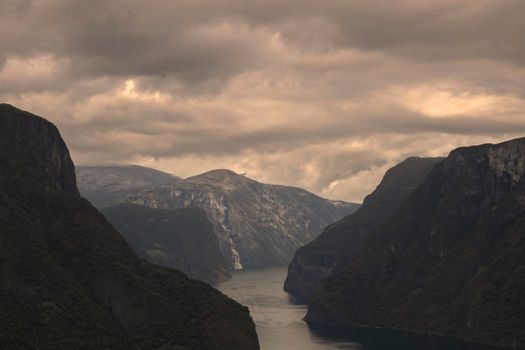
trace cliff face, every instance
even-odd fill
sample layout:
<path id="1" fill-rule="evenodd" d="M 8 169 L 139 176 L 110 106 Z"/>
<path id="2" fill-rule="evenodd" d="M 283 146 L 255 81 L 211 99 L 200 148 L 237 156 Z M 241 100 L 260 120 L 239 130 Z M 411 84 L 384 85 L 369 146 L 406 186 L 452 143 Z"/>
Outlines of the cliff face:
<path id="1" fill-rule="evenodd" d="M 312 323 L 385 327 L 452 336 L 483 343 L 520 346 L 525 346 L 525 308 L 523 293 L 525 282 L 525 178 L 523 171 L 525 159 L 525 139 L 518 139 L 496 145 L 484 145 L 457 149 L 443 162 L 435 166 L 427 179 L 417 191 L 405 201 L 394 217 L 375 229 L 363 245 L 351 268 L 328 278 L 317 291 L 310 302 L 307 320 Z"/>
<path id="2" fill-rule="evenodd" d="M 204 209 L 214 226 L 223 256 L 230 269 L 250 268 L 280 266 L 288 264 L 297 248 L 309 241 L 319 234 L 324 227 L 356 209 L 359 205 L 326 200 L 299 188 L 263 184 L 228 170 L 216 170 L 201 175 L 163 185 L 151 186 L 129 192 L 121 201 L 156 208 L 174 209 L 188 207 L 199 207 Z"/>
<path id="3" fill-rule="evenodd" d="M 213 227 L 202 208 L 162 209 L 157 209 L 131 204 L 121 204 L 101 210 L 105 217 L 122 235 L 138 255 L 146 260 L 156 264 L 173 268 L 180 270 L 192 278 L 210 282 L 222 281 L 230 277 L 225 266 Z"/>
<path id="4" fill-rule="evenodd" d="M 234 302 L 204 283 L 190 280 L 180 272 L 155 266 L 138 258 L 120 236 L 96 209 L 78 195 L 73 164 L 57 129 L 51 124 L 43 119 L 5 104 L 0 104 L 0 234 L 0 340 L 2 349 L 259 349 L 254 325 L 246 308 Z"/>
<path id="5" fill-rule="evenodd" d="M 75 177 L 75 170 L 72 164 L 67 147 L 54 126 L 42 118 L 27 115 L 13 107 L 5 104 L 0 104 L 0 157 L 3 173 L 7 176 L 9 170 L 12 174 L 10 181 L 21 185 L 30 185 L 33 180 L 37 186 L 49 191 L 60 191 L 78 195 Z M 16 157 L 22 154 L 26 157 Z M 29 158 L 33 163 L 29 162 Z"/>
<path id="6" fill-rule="evenodd" d="M 299 249 L 289 267 L 284 289 L 306 303 L 322 281 L 331 275 L 348 267 L 359 250 L 360 246 L 374 228 L 391 217 L 407 197 L 423 182 L 434 165 L 444 158 L 421 158 L 411 157 L 387 171 L 381 182 L 373 192 L 365 198 L 363 205 L 354 213 L 327 227 L 320 236 Z"/>

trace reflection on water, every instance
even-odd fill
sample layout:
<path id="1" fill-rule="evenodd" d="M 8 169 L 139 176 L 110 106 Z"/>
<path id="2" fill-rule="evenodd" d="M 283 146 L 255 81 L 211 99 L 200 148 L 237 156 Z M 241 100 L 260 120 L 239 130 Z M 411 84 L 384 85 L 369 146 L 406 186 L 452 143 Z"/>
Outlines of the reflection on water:
<path id="1" fill-rule="evenodd" d="M 286 268 L 276 268 L 250 271 L 243 271 L 235 272 L 231 280 L 220 283 L 217 288 L 233 299 L 244 305 L 248 306 L 255 322 L 262 350 L 324 350 L 345 349 L 380 350 L 494 350 L 494 347 L 483 347 L 447 339 L 435 337 L 407 335 L 399 332 L 369 329 L 351 329 L 323 328 L 311 329 L 302 319 L 306 313 L 306 306 L 295 303 L 293 298 L 281 289 L 286 275 Z"/>

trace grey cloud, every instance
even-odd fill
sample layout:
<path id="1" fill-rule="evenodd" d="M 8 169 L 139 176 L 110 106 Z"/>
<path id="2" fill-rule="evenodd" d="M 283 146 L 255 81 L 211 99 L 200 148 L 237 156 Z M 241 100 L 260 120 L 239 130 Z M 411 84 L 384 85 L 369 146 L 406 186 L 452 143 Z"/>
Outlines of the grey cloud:
<path id="1" fill-rule="evenodd" d="M 10 33 L 0 40 L 7 53 L 25 56 L 40 52 L 70 58 L 75 63 L 69 68 L 82 75 L 113 75 L 164 76 L 173 74 L 175 78 L 190 83 L 201 83 L 209 79 L 223 79 L 249 68 L 257 67 L 264 63 L 270 53 L 261 49 L 264 38 L 257 37 L 257 29 L 281 34 L 284 39 L 308 49 L 314 47 L 313 41 L 332 42 L 333 49 L 345 47 L 388 52 L 426 60 L 502 59 L 522 64 L 525 57 L 525 48 L 521 43 L 521 34 L 525 29 L 521 16 L 525 9 L 525 4 L 518 0 L 420 2 L 411 0 L 396 2 L 382 0 L 366 1 L 326 1 L 306 0 L 299 3 L 292 1 L 250 1 L 241 3 L 230 1 L 156 1 L 152 2 L 94 1 L 36 0 L 23 11 L 16 5 L 4 5 L 2 19 L 4 33 Z M 232 31 L 224 31 L 220 24 L 233 24 Z"/>
<path id="2" fill-rule="evenodd" d="M 303 186 L 332 198 L 357 199 L 371 190 L 385 168 L 409 155 L 442 155 L 455 146 L 501 139 L 525 133 L 525 46 L 520 38 L 525 30 L 525 3 L 520 0 L 371 1 L 271 0 L 180 0 L 131 1 L 119 0 L 72 1 L 68 0 L 0 1 L 0 99 L 47 117 L 59 126 L 75 157 L 81 163 L 116 163 L 139 162 L 188 175 L 214 167 L 231 167 L 266 181 Z"/>
<path id="3" fill-rule="evenodd" d="M 516 119 L 498 118 L 494 116 L 483 118 L 470 116 L 435 118 L 400 109 L 391 109 L 387 112 L 361 111 L 367 116 L 357 115 L 340 115 L 324 121 L 312 120 L 306 125 L 294 124 L 293 119 L 281 128 L 258 129 L 254 131 L 242 126 L 242 121 L 223 120 L 220 124 L 212 126 L 205 124 L 200 125 L 196 118 L 142 105 L 133 107 L 116 106 L 114 110 L 106 109 L 105 119 L 98 119 L 82 124 L 81 130 L 75 125 L 70 132 L 84 134 L 90 137 L 96 136 L 98 143 L 80 143 L 79 139 L 72 137 L 72 145 L 82 150 L 102 153 L 106 149 L 110 149 L 114 152 L 123 152 L 129 156 L 134 155 L 169 158 L 184 155 L 211 155 L 220 156 L 241 154 L 246 151 L 274 152 L 303 147 L 307 145 L 347 140 L 357 137 L 369 137 L 394 134 L 403 135 L 412 135 L 420 133 L 440 133 L 466 135 L 486 135 L 516 133 L 525 133 L 525 115 Z M 339 157 L 337 161 L 342 164 L 352 162 L 347 167 L 351 172 L 352 164 L 356 165 L 360 157 L 354 155 L 345 162 L 343 157 Z M 257 123 L 257 117 L 252 117 L 249 123 Z M 378 164 L 371 159 L 370 164 Z"/>

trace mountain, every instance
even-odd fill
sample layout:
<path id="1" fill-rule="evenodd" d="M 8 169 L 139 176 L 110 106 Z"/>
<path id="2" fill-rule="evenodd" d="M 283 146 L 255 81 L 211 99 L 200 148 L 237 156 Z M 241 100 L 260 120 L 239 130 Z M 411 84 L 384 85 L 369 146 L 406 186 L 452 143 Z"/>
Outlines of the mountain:
<path id="1" fill-rule="evenodd" d="M 203 209 L 199 208 L 165 209 L 157 209 L 131 204 L 120 204 L 101 210 L 105 217 L 121 234 L 139 256 L 152 263 L 177 269 L 194 278 L 210 282 L 215 282 L 227 279 L 229 277 L 212 225 Z"/>
<path id="2" fill-rule="evenodd" d="M 77 180 L 80 193 L 99 209 L 103 208 L 116 204 L 117 200 L 127 191 L 147 186 L 166 183 L 180 179 L 180 178 L 161 171 L 136 165 L 123 165 L 119 166 L 77 166 L 76 169 Z"/>
<path id="3" fill-rule="evenodd" d="M 497 145 L 488 144 L 457 149 L 451 152 L 447 159 L 435 166 L 425 181 L 402 205 L 392 218 L 375 229 L 363 245 L 360 252 L 349 269 L 328 278 L 312 297 L 306 319 L 310 323 L 393 328 L 462 338 L 472 342 L 525 347 L 525 202 L 525 139 L 517 139 Z"/>
<path id="4" fill-rule="evenodd" d="M 335 273 L 348 267 L 359 250 L 361 245 L 364 240 L 374 228 L 388 219 L 394 214 L 404 200 L 423 182 L 434 165 L 443 160 L 443 158 L 426 158 L 410 157 L 387 171 L 378 187 L 369 195 L 365 199 L 362 206 L 354 213 L 327 227 L 316 239 L 299 249 L 289 267 L 284 289 L 304 302 L 308 301 L 322 280 Z"/>
<path id="5" fill-rule="evenodd" d="M 74 166 L 67 148 L 55 126 L 43 119 L 6 104 L 0 104 L 0 228 L 0 342 L 2 349 L 135 349 L 259 349 L 254 325 L 246 308 L 229 299 L 205 283 L 188 279 L 183 273 L 151 264 L 137 257 L 122 238 L 96 209 L 80 196 L 76 184 Z"/>
<path id="6" fill-rule="evenodd" d="M 214 226 L 222 253 L 229 269 L 268 267 L 285 265 L 289 263 L 297 248 L 316 237 L 325 226 L 354 211 L 359 206 L 355 204 L 328 200 L 298 188 L 263 184 L 229 170 L 215 170 L 180 181 L 176 181 L 166 184 L 150 186 L 128 192 L 121 201 L 156 208 L 172 209 L 188 207 L 199 207 L 204 209 Z"/>

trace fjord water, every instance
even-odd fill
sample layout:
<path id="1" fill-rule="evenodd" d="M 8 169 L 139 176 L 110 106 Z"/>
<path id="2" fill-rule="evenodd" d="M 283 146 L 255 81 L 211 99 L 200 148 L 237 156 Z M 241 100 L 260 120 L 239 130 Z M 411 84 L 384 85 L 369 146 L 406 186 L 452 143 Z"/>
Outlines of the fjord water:
<path id="1" fill-rule="evenodd" d="M 234 272 L 231 280 L 217 284 L 217 288 L 231 298 L 248 307 L 255 322 L 262 350 L 323 350 L 346 349 L 373 350 L 492 350 L 497 348 L 474 345 L 450 339 L 436 337 L 408 335 L 400 332 L 368 329 L 339 329 L 333 328 L 311 329 L 302 319 L 306 313 L 306 306 L 295 303 L 292 297 L 282 290 L 287 271 L 286 267 Z"/>

